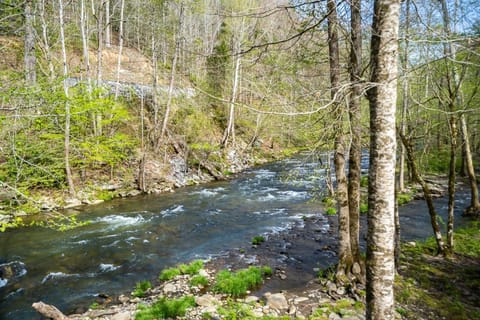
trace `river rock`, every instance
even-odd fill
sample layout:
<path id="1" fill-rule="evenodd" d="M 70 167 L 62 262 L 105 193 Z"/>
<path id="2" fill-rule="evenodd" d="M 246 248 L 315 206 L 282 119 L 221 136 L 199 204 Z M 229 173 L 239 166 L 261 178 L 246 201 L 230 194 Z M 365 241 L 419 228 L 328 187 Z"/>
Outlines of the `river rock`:
<path id="1" fill-rule="evenodd" d="M 63 207 L 66 209 L 76 207 L 82 205 L 82 201 L 76 198 L 72 198 L 70 199 L 66 199 L 65 201 L 65 205 Z"/>
<path id="2" fill-rule="evenodd" d="M 247 296 L 245 299 L 245 303 L 249 304 L 252 303 L 259 301 L 259 298 L 256 296 Z"/>
<path id="3" fill-rule="evenodd" d="M 335 313 L 330 313 L 328 319 L 329 320 L 340 320 L 342 319 L 341 316 Z"/>
<path id="4" fill-rule="evenodd" d="M 129 320 L 133 319 L 130 313 L 131 312 L 125 311 L 116 314 L 112 316 L 111 320 Z"/>
<path id="5" fill-rule="evenodd" d="M 166 283 L 163 288 L 163 292 L 166 294 L 171 294 L 176 292 L 177 290 L 177 286 L 176 288 L 175 284 L 171 283 Z"/>
<path id="6" fill-rule="evenodd" d="M 120 295 L 118 299 L 120 301 L 118 302 L 124 303 L 128 303 L 130 299 L 126 296 L 124 295 Z"/>
<path id="7" fill-rule="evenodd" d="M 200 306 L 205 307 L 209 307 L 214 306 L 219 304 L 219 301 L 213 296 L 209 294 L 204 294 L 206 295 L 195 297 L 195 303 Z"/>
<path id="8" fill-rule="evenodd" d="M 281 293 L 269 294 L 265 294 L 266 299 L 266 303 L 270 308 L 278 310 L 285 310 L 289 308 L 289 305 L 287 300 L 283 294 Z"/>

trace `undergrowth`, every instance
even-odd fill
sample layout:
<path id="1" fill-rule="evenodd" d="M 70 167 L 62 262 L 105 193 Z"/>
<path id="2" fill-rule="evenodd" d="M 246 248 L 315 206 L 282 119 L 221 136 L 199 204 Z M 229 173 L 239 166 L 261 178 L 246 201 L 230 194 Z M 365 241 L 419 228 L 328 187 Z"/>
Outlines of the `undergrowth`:
<path id="1" fill-rule="evenodd" d="M 191 307 L 195 306 L 195 300 L 193 296 L 186 296 L 176 299 L 168 299 L 164 297 L 161 298 L 156 302 L 150 306 L 139 306 L 139 313 L 138 311 L 135 317 L 135 320 L 167 319 L 171 318 L 173 319 L 185 316 L 187 309 Z"/>

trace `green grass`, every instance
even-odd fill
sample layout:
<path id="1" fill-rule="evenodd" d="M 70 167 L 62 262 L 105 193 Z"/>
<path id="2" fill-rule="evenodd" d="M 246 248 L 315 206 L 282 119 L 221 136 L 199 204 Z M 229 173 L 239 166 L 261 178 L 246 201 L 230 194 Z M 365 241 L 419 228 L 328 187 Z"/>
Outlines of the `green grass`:
<path id="1" fill-rule="evenodd" d="M 151 285 L 150 281 L 142 281 L 137 283 L 135 289 L 132 293 L 133 296 L 138 297 L 140 298 L 145 296 L 147 290 L 152 288 L 152 283 Z"/>
<path id="2" fill-rule="evenodd" d="M 165 269 L 160 273 L 159 280 L 163 281 L 167 281 L 172 279 L 181 274 L 180 269 L 178 268 L 167 268 L 169 269 Z"/>
<path id="3" fill-rule="evenodd" d="M 185 316 L 187 309 L 191 307 L 195 306 L 195 300 L 193 296 L 187 296 L 177 299 L 169 299 L 162 297 L 149 307 L 145 306 L 139 306 L 139 313 L 138 311 L 134 319 L 139 320 L 166 319 L 181 317 Z"/>
<path id="4" fill-rule="evenodd" d="M 167 281 L 172 279 L 179 275 L 183 274 L 194 275 L 198 273 L 204 266 L 204 262 L 201 260 L 195 260 L 188 264 L 180 264 L 179 266 L 165 269 L 161 272 L 159 276 L 159 280 L 163 281 Z"/>
<path id="5" fill-rule="evenodd" d="M 399 193 L 397 196 L 397 201 L 399 206 L 403 205 L 412 201 L 413 199 L 413 197 L 411 193 Z"/>
<path id="6" fill-rule="evenodd" d="M 480 241 L 479 222 L 474 222 L 469 227 L 456 230 L 454 234 L 455 245 L 453 258 L 447 258 L 436 256 L 436 243 L 433 237 L 423 242 L 417 242 L 415 246 L 406 245 L 402 247 L 402 263 L 405 267 L 395 282 L 396 300 L 400 304 L 397 309 L 405 319 L 415 319 L 428 314 L 430 318 L 441 319 L 452 319 L 467 320 L 480 318 L 480 312 L 478 288 L 480 284 L 480 279 L 478 275 L 480 252 Z M 418 314 L 416 310 L 422 310 L 423 314 Z"/>
<path id="7" fill-rule="evenodd" d="M 265 242 L 265 237 L 261 236 L 257 236 L 253 237 L 251 242 L 253 246 L 254 245 L 258 245 L 264 242 Z"/>
<path id="8" fill-rule="evenodd" d="M 221 293 L 229 294 L 234 297 L 238 297 L 246 295 L 247 290 L 253 289 L 259 286 L 263 282 L 263 278 L 267 273 L 271 274 L 271 269 L 266 267 L 260 268 L 252 266 L 247 269 L 242 269 L 234 273 L 227 270 L 223 270 L 219 272 L 216 276 L 216 280 L 214 286 L 214 291 Z"/>
<path id="9" fill-rule="evenodd" d="M 190 281 L 190 285 L 193 286 L 200 286 L 200 285 L 204 287 L 208 286 L 208 279 L 204 276 L 199 275 L 195 275 Z"/>
<path id="10" fill-rule="evenodd" d="M 182 275 L 183 274 L 194 275 L 198 273 L 204 266 L 204 262 L 201 260 L 195 260 L 190 263 L 191 264 L 185 265 L 187 264 L 182 264 L 178 267 Z"/>

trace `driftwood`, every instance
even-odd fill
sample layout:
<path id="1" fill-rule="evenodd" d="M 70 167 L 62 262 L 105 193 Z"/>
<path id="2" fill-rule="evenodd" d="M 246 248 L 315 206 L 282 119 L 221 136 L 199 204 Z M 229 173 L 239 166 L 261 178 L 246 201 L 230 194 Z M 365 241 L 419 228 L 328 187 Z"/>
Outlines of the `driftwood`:
<path id="1" fill-rule="evenodd" d="M 66 320 L 70 319 L 66 316 L 59 310 L 54 306 L 46 304 L 40 301 L 40 302 L 33 303 L 32 306 L 35 310 L 44 316 L 48 318 L 50 318 L 54 320 Z"/>

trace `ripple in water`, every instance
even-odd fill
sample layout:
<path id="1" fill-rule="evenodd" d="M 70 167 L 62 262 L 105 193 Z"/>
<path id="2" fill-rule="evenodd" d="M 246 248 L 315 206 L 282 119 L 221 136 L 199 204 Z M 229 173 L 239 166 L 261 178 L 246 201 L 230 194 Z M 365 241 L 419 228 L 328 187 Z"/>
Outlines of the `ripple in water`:
<path id="1" fill-rule="evenodd" d="M 183 205 L 176 205 L 169 208 L 161 211 L 161 215 L 164 217 L 172 216 L 173 214 L 181 212 L 184 212 L 185 210 Z"/>

